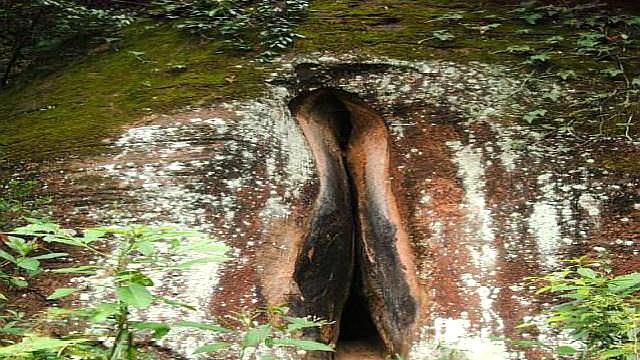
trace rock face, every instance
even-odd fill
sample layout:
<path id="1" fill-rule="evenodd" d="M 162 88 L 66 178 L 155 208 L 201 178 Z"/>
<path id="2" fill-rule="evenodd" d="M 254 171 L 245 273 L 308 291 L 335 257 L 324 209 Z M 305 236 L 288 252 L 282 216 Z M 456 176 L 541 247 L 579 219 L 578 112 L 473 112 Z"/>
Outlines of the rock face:
<path id="1" fill-rule="evenodd" d="M 103 157 L 49 164 L 48 184 L 65 202 L 58 211 L 67 218 L 96 223 L 175 223 L 199 228 L 234 248 L 233 260 L 184 272 L 158 275 L 162 291 L 199 308 L 195 313 L 160 307 L 139 316 L 159 320 L 178 317 L 194 320 L 220 318 L 233 312 L 273 304 L 288 303 L 297 315 L 315 315 L 336 322 L 306 336 L 340 345 L 357 311 L 372 319 L 373 324 L 358 342 L 380 341 L 387 352 L 406 355 L 410 359 L 433 359 L 445 348 L 472 359 L 539 359 L 537 352 L 515 348 L 493 338 L 527 338 L 554 341 L 551 333 L 521 334 L 514 327 L 537 312 L 539 304 L 524 277 L 555 269 L 565 258 L 604 251 L 610 253 L 618 270 L 637 269 L 640 257 L 640 177 L 637 171 L 616 167 L 607 156 L 614 150 L 623 156 L 640 156 L 639 144 L 612 139 L 596 143 L 581 143 L 576 139 L 517 125 L 529 98 L 540 95 L 521 88 L 518 76 L 507 68 L 483 65 L 316 56 L 282 60 L 282 68 L 270 81 L 263 97 L 251 101 L 227 103 L 167 116 L 154 116 L 126 130 Z M 174 329 L 162 344 L 177 356 L 192 357 L 191 351 L 214 335 Z M 331 354 L 307 354 L 311 357 L 331 358 Z M 571 93 L 551 82 L 548 87 Z M 299 358 L 304 355 L 292 353 L 281 357 Z"/>

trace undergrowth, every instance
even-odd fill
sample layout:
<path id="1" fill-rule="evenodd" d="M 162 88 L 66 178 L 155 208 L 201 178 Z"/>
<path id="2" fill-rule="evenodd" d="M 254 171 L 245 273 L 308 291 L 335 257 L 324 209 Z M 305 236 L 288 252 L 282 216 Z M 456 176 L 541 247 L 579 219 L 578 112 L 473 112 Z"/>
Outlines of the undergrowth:
<path id="1" fill-rule="evenodd" d="M 560 330 L 570 338 L 570 343 L 554 347 L 555 352 L 562 358 L 636 360 L 640 359 L 640 301 L 638 295 L 640 288 L 640 272 L 618 275 L 614 275 L 604 259 L 596 261 L 585 258 L 579 258 L 568 262 L 566 266 L 555 272 L 530 279 L 539 285 L 538 294 L 551 294 L 559 300 L 556 305 L 546 310 L 543 314 L 544 321 L 551 327 Z M 525 324 L 521 327 L 527 327 L 535 324 Z"/>
<path id="2" fill-rule="evenodd" d="M 325 326 L 327 322 L 308 317 L 290 317 L 285 307 L 271 307 L 264 312 L 273 322 L 267 323 L 255 321 L 260 312 L 255 311 L 237 315 L 242 327 L 235 329 L 222 327 L 216 321 L 200 322 L 178 319 L 161 321 L 147 321 L 134 314 L 160 305 L 173 307 L 188 311 L 196 309 L 190 304 L 183 303 L 161 294 L 162 284 L 154 283 L 154 275 L 163 272 L 179 272 L 210 263 L 225 261 L 228 247 L 212 240 L 197 231 L 170 226 L 136 225 L 86 228 L 81 231 L 66 229 L 52 223 L 35 221 L 30 224 L 2 234 L 6 251 L 0 249 L 0 257 L 4 260 L 1 273 L 13 276 L 0 278 L 8 287 L 27 287 L 33 277 L 66 274 L 86 277 L 102 273 L 108 276 L 97 278 L 81 286 L 56 288 L 47 296 L 48 304 L 45 310 L 30 318 L 11 308 L 11 304 L 4 304 L 4 314 L 0 319 L 0 359 L 29 360 L 136 360 L 157 358 L 152 348 L 144 345 L 147 338 L 160 339 L 170 333 L 172 328 L 191 328 L 222 335 L 228 340 L 201 344 L 193 354 L 214 353 L 224 350 L 227 354 L 236 352 L 241 359 L 274 359 L 278 348 L 291 348 L 307 351 L 334 351 L 330 346 L 310 340 L 300 339 L 301 331 L 307 328 Z M 48 246 L 57 244 L 71 247 L 92 254 L 100 259 L 100 265 L 76 264 L 66 267 L 55 266 L 51 260 L 72 257 L 71 253 L 47 251 Z M 83 293 L 92 298 L 91 293 L 101 299 L 90 303 L 64 302 L 60 301 Z M 81 331 L 47 331 L 51 326 L 64 329 L 79 321 L 83 324 Z M 113 253 L 104 253 L 105 242 L 113 243 Z"/>

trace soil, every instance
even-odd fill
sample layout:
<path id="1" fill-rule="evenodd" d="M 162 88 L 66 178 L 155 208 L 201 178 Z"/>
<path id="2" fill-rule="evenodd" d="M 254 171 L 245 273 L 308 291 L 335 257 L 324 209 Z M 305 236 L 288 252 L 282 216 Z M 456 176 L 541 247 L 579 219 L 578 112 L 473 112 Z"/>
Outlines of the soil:
<path id="1" fill-rule="evenodd" d="M 371 346 L 372 342 L 358 341 L 354 341 L 352 342 L 340 342 L 336 350 L 336 355 L 335 360 L 383 360 L 383 348 L 372 348 Z"/>

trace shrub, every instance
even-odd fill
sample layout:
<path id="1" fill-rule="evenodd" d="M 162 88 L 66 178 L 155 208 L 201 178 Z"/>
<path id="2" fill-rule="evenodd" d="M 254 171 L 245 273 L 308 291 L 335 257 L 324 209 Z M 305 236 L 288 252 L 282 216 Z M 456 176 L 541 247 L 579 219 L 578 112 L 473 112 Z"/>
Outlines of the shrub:
<path id="1" fill-rule="evenodd" d="M 570 261 L 568 266 L 556 272 L 534 279 L 543 285 L 538 292 L 553 294 L 564 301 L 546 311 L 548 324 L 555 328 L 568 331 L 572 337 L 583 344 L 582 348 L 563 346 L 557 349 L 560 354 L 577 354 L 586 359 L 590 358 L 636 360 L 640 358 L 640 344 L 637 337 L 640 332 L 640 300 L 636 294 L 640 289 L 640 273 L 636 272 L 616 276 L 603 266 L 603 262 L 589 261 L 583 258 Z"/>

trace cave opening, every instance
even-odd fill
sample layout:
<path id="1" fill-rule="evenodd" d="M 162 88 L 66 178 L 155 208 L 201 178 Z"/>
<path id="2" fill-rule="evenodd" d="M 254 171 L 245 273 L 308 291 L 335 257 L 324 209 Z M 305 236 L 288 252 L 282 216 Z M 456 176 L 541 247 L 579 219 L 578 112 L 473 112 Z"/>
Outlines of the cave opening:
<path id="1" fill-rule="evenodd" d="M 325 95 L 316 100 L 313 112 L 320 115 L 326 122 L 330 131 L 340 149 L 343 174 L 348 182 L 350 208 L 352 215 L 353 255 L 350 281 L 347 298 L 342 309 L 339 323 L 336 359 L 344 359 L 359 358 L 366 354 L 367 358 L 378 355 L 382 356 L 384 346 L 369 310 L 369 304 L 365 294 L 360 254 L 362 249 L 360 227 L 358 223 L 359 213 L 356 188 L 347 156 L 349 143 L 353 132 L 353 115 L 341 99 L 335 93 L 327 91 Z"/>
<path id="2" fill-rule="evenodd" d="M 354 263 L 354 273 L 348 297 L 344 305 L 340 321 L 339 337 L 337 343 L 337 359 L 348 358 L 348 354 L 358 354 L 367 353 L 374 356 L 377 355 L 381 356 L 385 351 L 383 343 L 369 311 L 369 305 L 365 295 L 361 271 L 357 256 Z"/>
<path id="3" fill-rule="evenodd" d="M 407 246 L 407 240 L 389 179 L 388 129 L 381 116 L 354 95 L 340 90 L 321 88 L 302 94 L 291 101 L 290 108 L 300 125 L 314 158 L 319 190 L 314 198 L 312 211 L 297 256 L 294 278 L 300 290 L 300 296 L 295 299 L 301 312 L 334 321 L 335 325 L 329 329 L 306 335 L 336 345 L 335 358 L 340 360 L 361 359 L 383 359 L 386 354 L 405 354 L 407 344 L 411 336 L 418 306 L 412 292 L 412 279 L 407 275 L 406 266 L 411 264 L 410 253 L 398 251 L 398 246 Z"/>

